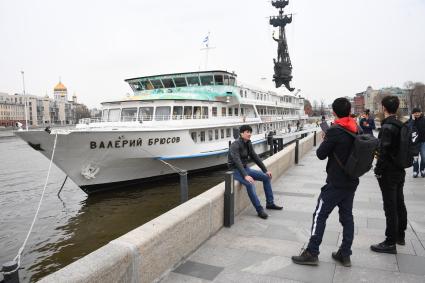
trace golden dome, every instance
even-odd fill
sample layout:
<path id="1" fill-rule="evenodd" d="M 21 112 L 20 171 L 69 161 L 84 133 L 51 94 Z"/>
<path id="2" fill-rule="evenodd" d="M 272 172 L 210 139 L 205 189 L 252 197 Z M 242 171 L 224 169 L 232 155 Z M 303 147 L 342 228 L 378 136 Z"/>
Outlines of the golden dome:
<path id="1" fill-rule="evenodd" d="M 54 91 L 67 91 L 67 89 L 61 81 L 59 81 L 59 83 L 54 87 Z"/>

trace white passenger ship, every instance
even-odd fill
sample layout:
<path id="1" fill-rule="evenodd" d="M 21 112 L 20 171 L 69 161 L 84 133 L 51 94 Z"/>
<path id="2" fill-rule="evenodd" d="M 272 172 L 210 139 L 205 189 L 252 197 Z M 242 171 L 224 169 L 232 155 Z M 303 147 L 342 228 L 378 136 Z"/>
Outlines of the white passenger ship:
<path id="1" fill-rule="evenodd" d="M 125 186 L 145 179 L 174 173 L 173 169 L 162 161 L 188 171 L 203 169 L 227 163 L 228 144 L 238 135 L 237 128 L 244 124 L 250 125 L 253 129 L 252 142 L 259 153 L 267 151 L 266 136 L 271 131 L 286 132 L 290 126 L 294 130 L 298 121 L 302 124 L 306 122 L 303 99 L 294 95 L 281 94 L 271 91 L 265 91 L 237 83 L 236 74 L 223 71 L 207 71 L 203 72 L 178 73 L 127 79 L 135 94 L 122 100 L 102 103 L 102 119 L 82 119 L 75 129 L 65 131 L 53 129 L 50 134 L 45 131 L 21 131 L 16 134 L 48 158 L 51 157 L 55 134 L 59 134 L 53 162 L 87 193 Z"/>

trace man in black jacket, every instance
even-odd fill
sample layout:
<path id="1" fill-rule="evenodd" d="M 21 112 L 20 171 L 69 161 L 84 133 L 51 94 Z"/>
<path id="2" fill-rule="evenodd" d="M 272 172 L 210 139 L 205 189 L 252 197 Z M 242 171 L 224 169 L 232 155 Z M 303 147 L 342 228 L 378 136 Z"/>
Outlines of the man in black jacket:
<path id="1" fill-rule="evenodd" d="M 266 208 L 269 209 L 281 210 L 283 207 L 275 205 L 273 195 L 271 184 L 271 180 L 272 176 L 271 172 L 267 170 L 265 166 L 254 150 L 250 140 L 252 133 L 252 128 L 248 125 L 244 125 L 239 128 L 240 137 L 230 145 L 228 159 L 228 164 L 230 169 L 234 170 L 234 178 L 246 187 L 248 195 L 260 218 L 267 219 L 268 215 L 264 210 L 259 201 L 254 184 L 255 180 L 262 181 L 266 198 Z M 260 167 L 262 171 L 254 170 L 248 167 L 249 157 Z"/>
<path id="2" fill-rule="evenodd" d="M 346 266 L 351 266 L 350 256 L 352 252 L 351 250 L 354 234 L 354 224 L 352 212 L 354 195 L 359 182 L 359 178 L 353 178 L 347 175 L 334 156 L 337 156 L 341 163 L 345 164 L 351 152 L 354 140 L 353 136 L 343 130 L 345 129 L 353 133 L 358 133 L 357 123 L 354 119 L 350 117 L 351 103 L 345 98 L 337 98 L 332 105 L 333 113 L 336 118 L 332 126 L 327 131 L 321 144 L 317 150 L 317 157 L 321 160 L 328 158 L 326 169 L 327 174 L 326 185 L 321 188 L 321 192 L 318 199 L 316 209 L 313 215 L 313 220 L 310 239 L 307 248 L 298 256 L 292 256 L 293 263 L 308 265 L 318 265 L 319 246 L 320 246 L 324 232 L 327 218 L 334 208 L 338 206 L 339 210 L 339 218 L 343 228 L 343 236 L 342 243 L 338 251 L 332 253 L 332 257 Z"/>
<path id="3" fill-rule="evenodd" d="M 405 232 L 407 224 L 407 213 L 404 201 L 403 189 L 405 178 L 405 170 L 397 165 L 394 156 L 398 152 L 400 144 L 400 130 L 403 123 L 396 119 L 396 115 L 399 105 L 399 100 L 397 96 L 388 96 L 383 98 L 381 103 L 385 117 L 381 124 L 381 129 L 379 135 L 378 159 L 374 171 L 376 176 L 382 193 L 384 210 L 386 219 L 386 229 L 385 233 L 386 239 L 381 243 L 370 246 L 371 250 L 377 252 L 395 254 L 397 253 L 396 244 L 405 245 Z"/>
<path id="4" fill-rule="evenodd" d="M 421 177 L 425 177 L 425 119 L 423 116 L 420 108 L 414 108 L 412 111 L 412 116 L 410 121 L 409 121 L 416 129 L 418 133 L 419 145 L 419 154 L 418 156 L 414 158 L 413 171 L 413 178 L 417 178 L 420 173 Z M 420 158 L 420 163 L 419 160 L 419 156 Z"/>

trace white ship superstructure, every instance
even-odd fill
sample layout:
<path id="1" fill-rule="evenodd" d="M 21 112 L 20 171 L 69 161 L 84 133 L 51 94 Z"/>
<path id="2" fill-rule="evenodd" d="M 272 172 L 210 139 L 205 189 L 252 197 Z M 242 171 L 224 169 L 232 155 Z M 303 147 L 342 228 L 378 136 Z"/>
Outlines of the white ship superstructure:
<path id="1" fill-rule="evenodd" d="M 134 91 L 134 95 L 121 100 L 102 103 L 102 119 L 82 119 L 75 129 L 64 131 L 53 129 L 51 133 L 44 131 L 21 131 L 16 133 L 35 149 L 50 158 L 54 140 L 57 133 L 57 144 L 53 162 L 87 193 L 119 187 L 150 178 L 176 173 L 164 161 L 179 168 L 190 171 L 226 164 L 229 145 L 238 135 L 238 129 L 241 125 L 248 124 L 253 128 L 252 142 L 259 153 L 267 151 L 266 136 L 270 131 L 283 132 L 294 130 L 297 123 L 304 124 L 307 118 L 304 112 L 304 103 L 302 98 L 289 94 L 280 94 L 237 84 L 236 74 L 223 71 L 181 73 L 135 78 L 126 80 Z"/>

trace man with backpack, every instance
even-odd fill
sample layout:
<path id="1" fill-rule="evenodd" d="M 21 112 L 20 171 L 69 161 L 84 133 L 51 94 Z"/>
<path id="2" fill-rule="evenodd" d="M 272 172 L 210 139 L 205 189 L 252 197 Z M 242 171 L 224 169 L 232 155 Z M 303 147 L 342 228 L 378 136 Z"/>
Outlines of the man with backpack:
<path id="1" fill-rule="evenodd" d="M 396 119 L 396 115 L 399 105 L 399 100 L 397 96 L 387 96 L 382 99 L 382 108 L 385 118 L 382 122 L 380 132 L 378 137 L 380 142 L 377 153 L 378 157 L 376 166 L 374 170 L 376 176 L 382 193 L 383 201 L 383 207 L 385 212 L 386 222 L 385 241 L 371 246 L 371 250 L 377 252 L 395 254 L 397 253 L 396 244 L 405 245 L 405 232 L 407 224 L 407 213 L 404 201 L 403 189 L 405 178 L 405 168 L 411 166 L 413 162 L 413 157 L 409 152 L 409 147 L 411 147 L 411 128 Z"/>
<path id="2" fill-rule="evenodd" d="M 412 112 L 412 116 L 409 122 L 412 127 L 416 130 L 418 134 L 417 139 L 418 137 L 418 156 L 414 157 L 413 170 L 413 178 L 417 178 L 419 174 L 423 177 L 425 177 L 425 119 L 423 116 L 420 108 L 413 108 Z M 420 162 L 418 161 L 420 156 Z"/>
<path id="3" fill-rule="evenodd" d="M 321 160 L 328 158 L 326 169 L 327 175 L 326 184 L 321 189 L 316 208 L 314 213 L 310 239 L 307 248 L 298 256 L 292 256 L 293 263 L 307 265 L 318 265 L 319 246 L 320 246 L 324 232 L 327 218 L 335 207 L 339 207 L 339 218 L 343 228 L 343 236 L 342 243 L 338 251 L 332 253 L 332 257 L 347 267 L 351 266 L 350 256 L 352 252 L 351 250 L 354 234 L 354 224 L 352 212 L 354 195 L 359 182 L 359 176 L 370 170 L 373 159 L 373 154 L 377 144 L 377 140 L 373 136 L 367 135 L 357 135 L 358 129 L 356 121 L 350 117 L 351 103 L 345 98 L 337 98 L 332 105 L 333 113 L 335 120 L 333 124 L 326 132 L 323 141 L 317 150 L 317 157 Z"/>

